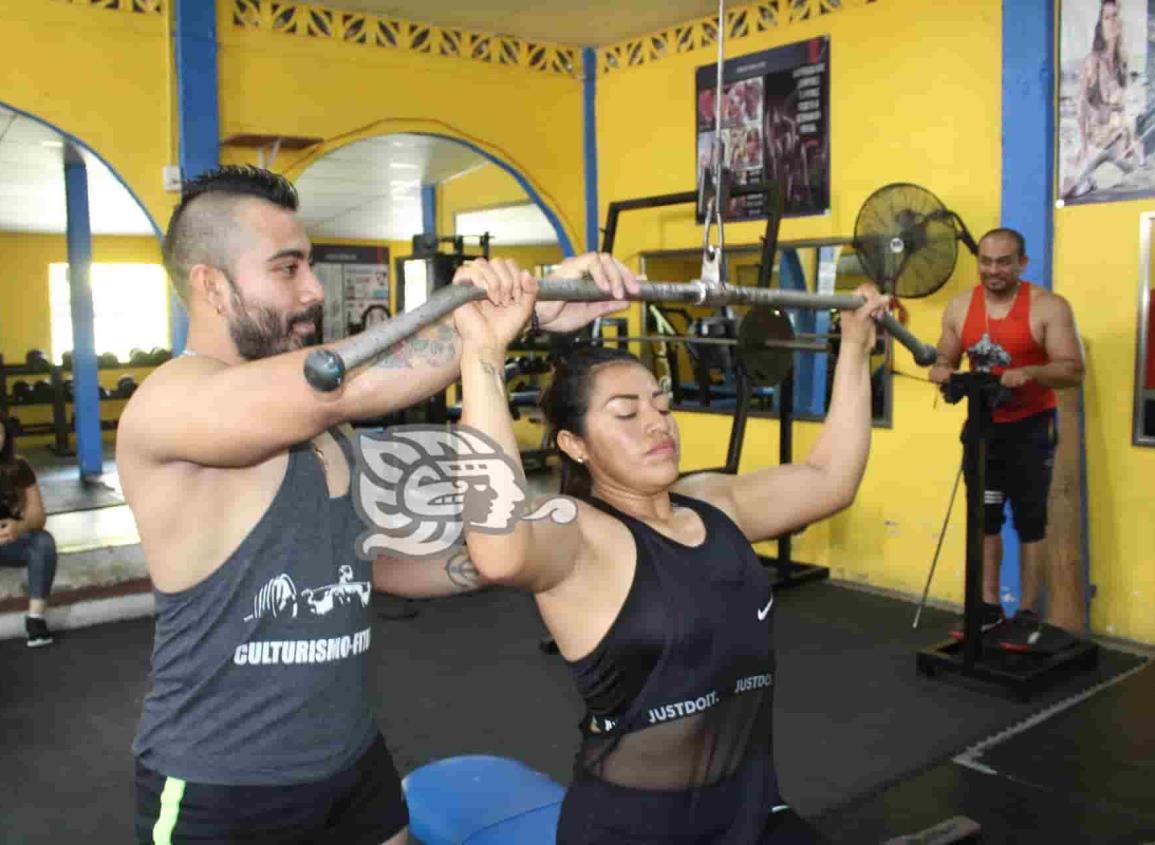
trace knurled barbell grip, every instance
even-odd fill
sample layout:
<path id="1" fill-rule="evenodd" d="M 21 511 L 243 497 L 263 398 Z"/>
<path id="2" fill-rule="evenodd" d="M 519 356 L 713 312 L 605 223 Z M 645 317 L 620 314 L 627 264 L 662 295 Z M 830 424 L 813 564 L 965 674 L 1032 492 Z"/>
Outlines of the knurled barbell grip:
<path id="1" fill-rule="evenodd" d="M 339 388 L 349 372 L 375 360 L 387 350 L 426 327 L 433 324 L 465 303 L 486 298 L 485 290 L 471 285 L 454 284 L 435 291 L 423 305 L 358 334 L 312 352 L 305 359 L 305 378 L 317 390 L 330 392 Z M 708 304 L 746 304 L 786 308 L 854 310 L 865 302 L 862 296 L 847 294 L 815 294 L 806 292 L 730 286 L 719 290 L 708 289 L 701 283 L 645 282 L 640 284 L 638 294 L 627 294 L 626 299 L 636 301 L 701 303 Z M 593 281 L 576 279 L 548 279 L 540 282 L 538 299 L 545 301 L 605 301 L 608 296 Z M 879 319 L 880 325 L 911 350 L 920 364 L 934 363 L 934 350 L 919 341 L 888 313 Z"/>

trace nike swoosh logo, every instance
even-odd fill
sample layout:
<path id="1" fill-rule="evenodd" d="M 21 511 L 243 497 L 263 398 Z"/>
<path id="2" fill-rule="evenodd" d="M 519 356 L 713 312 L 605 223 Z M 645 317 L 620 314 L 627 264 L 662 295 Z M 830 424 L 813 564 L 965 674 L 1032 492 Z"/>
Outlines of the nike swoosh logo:
<path id="1" fill-rule="evenodd" d="M 772 595 L 769 601 L 764 608 L 757 610 L 757 616 L 759 621 L 764 621 L 767 617 L 774 601 L 774 596 Z"/>

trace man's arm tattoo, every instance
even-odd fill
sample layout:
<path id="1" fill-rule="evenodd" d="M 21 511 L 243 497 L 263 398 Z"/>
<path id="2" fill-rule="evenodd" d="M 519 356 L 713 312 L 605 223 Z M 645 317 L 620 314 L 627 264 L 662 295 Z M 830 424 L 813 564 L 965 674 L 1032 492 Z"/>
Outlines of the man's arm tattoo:
<path id="1" fill-rule="evenodd" d="M 404 369 L 422 365 L 437 367 L 445 366 L 453 363 L 458 353 L 457 340 L 459 336 L 454 327 L 446 323 L 441 323 L 425 328 L 416 335 L 397 344 L 385 352 L 377 361 L 375 366 L 384 369 Z"/>
<path id="2" fill-rule="evenodd" d="M 482 579 L 476 567 L 469 557 L 467 550 L 460 549 L 450 556 L 445 566 L 445 570 L 451 582 L 458 588 L 464 591 L 476 589 L 482 585 Z"/>

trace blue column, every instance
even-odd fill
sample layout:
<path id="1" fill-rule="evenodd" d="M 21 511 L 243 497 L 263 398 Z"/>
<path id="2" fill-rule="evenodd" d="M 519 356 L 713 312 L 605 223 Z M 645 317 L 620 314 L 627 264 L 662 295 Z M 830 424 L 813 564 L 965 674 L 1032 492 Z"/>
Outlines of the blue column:
<path id="1" fill-rule="evenodd" d="M 182 179 L 188 180 L 219 165 L 219 124 L 216 25 L 217 3 L 204 0 L 175 0 L 173 33 L 179 108 L 180 164 Z M 183 350 L 187 334 L 187 315 L 179 301 L 174 297 L 171 318 L 173 351 L 175 355 Z"/>
<path id="2" fill-rule="evenodd" d="M 422 184 L 421 189 L 421 199 L 423 222 L 423 234 L 432 235 L 437 235 L 437 211 L 436 184 Z"/>
<path id="3" fill-rule="evenodd" d="M 582 48 L 583 76 L 583 140 L 586 212 L 586 247 L 589 252 L 599 249 L 599 212 L 598 187 L 596 107 L 597 52 L 593 48 Z"/>
<path id="4" fill-rule="evenodd" d="M 1030 264 L 1027 271 L 1029 280 L 1049 289 L 1052 285 L 1051 268 L 1053 237 L 1053 173 L 1055 124 L 1054 101 L 1055 63 L 1055 5 L 1052 0 L 1003 0 L 1002 151 L 1001 224 L 1019 230 L 1025 236 Z M 1004 557 L 999 594 L 1008 613 L 1016 609 L 1021 595 L 1018 541 L 1008 519 L 1003 531 Z"/>
<path id="5" fill-rule="evenodd" d="M 822 397 L 817 397 L 819 405 L 815 406 L 814 369 L 816 355 L 794 352 L 794 413 L 823 415 Z M 784 290 L 808 291 L 805 276 L 797 250 L 790 248 L 779 248 L 779 269 L 780 287 Z M 796 333 L 813 333 L 816 329 L 816 311 L 809 309 L 787 309 Z"/>
<path id="6" fill-rule="evenodd" d="M 97 362 L 95 347 L 94 314 L 90 277 L 92 250 L 86 166 L 78 151 L 72 145 L 66 145 L 64 155 L 64 173 L 66 200 L 70 298 L 70 305 L 73 333 L 73 368 L 75 429 L 79 470 L 82 479 L 99 476 L 103 471 Z"/>

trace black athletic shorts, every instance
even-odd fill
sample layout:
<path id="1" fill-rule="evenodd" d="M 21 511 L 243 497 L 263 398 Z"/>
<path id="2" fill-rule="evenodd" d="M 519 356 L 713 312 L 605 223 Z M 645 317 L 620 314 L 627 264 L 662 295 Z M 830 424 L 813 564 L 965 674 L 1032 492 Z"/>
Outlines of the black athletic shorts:
<path id="1" fill-rule="evenodd" d="M 135 833 L 137 843 L 194 843 L 198 845 L 244 843 L 248 845 L 381 845 L 408 825 L 408 814 L 398 774 L 380 734 L 367 751 L 349 768 L 322 782 L 275 786 L 236 786 L 190 783 L 153 772 L 137 761 Z"/>
<path id="2" fill-rule="evenodd" d="M 994 424 L 988 444 L 984 497 L 985 509 L 985 533 L 990 536 L 1000 534 L 1004 520 L 1005 502 L 1010 501 L 1016 531 L 1021 542 L 1036 542 L 1046 537 L 1047 508 L 1055 451 L 1058 440 L 1057 415 L 1053 409 L 1017 421 Z"/>

